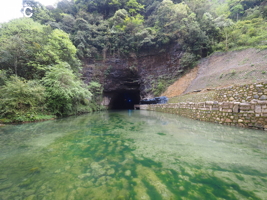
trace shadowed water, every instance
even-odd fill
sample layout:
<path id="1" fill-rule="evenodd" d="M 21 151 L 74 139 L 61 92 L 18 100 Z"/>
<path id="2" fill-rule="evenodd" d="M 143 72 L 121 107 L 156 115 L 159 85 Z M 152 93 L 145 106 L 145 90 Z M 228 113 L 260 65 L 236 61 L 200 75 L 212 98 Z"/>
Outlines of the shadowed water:
<path id="1" fill-rule="evenodd" d="M 58 120 L 45 122 L 3 127 L 0 128 L 0 200 L 8 199 L 13 200 L 50 200 L 82 200 L 86 199 L 99 200 L 148 200 L 201 199 L 205 200 L 220 199 L 232 200 L 247 199 L 267 199 L 267 133 L 262 131 L 250 130 L 224 126 L 196 121 L 169 114 L 146 111 L 111 111 L 90 114 Z"/>

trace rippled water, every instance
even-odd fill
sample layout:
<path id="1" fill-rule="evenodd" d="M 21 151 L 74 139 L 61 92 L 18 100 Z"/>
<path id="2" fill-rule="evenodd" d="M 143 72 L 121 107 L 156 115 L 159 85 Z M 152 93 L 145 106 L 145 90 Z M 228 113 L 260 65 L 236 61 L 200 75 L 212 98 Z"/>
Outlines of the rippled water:
<path id="1" fill-rule="evenodd" d="M 58 120 L 45 122 L 3 127 L 0 128 L 0 200 L 6 199 L 17 200 L 22 199 L 35 200 L 82 200 L 86 199 L 95 200 L 129 200 L 134 199 L 138 200 L 147 199 L 155 200 L 194 199 L 200 200 L 223 199 L 267 199 L 267 133 L 262 131 L 249 130 L 201 122 L 183 118 L 175 115 L 145 111 L 111 111 L 90 114 Z"/>

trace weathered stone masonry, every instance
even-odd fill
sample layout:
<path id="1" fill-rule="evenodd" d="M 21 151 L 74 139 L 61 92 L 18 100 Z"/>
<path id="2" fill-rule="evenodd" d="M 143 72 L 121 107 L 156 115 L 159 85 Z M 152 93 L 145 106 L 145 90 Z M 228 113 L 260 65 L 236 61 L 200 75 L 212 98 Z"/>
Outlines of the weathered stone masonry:
<path id="1" fill-rule="evenodd" d="M 262 129 L 267 130 L 267 103 L 266 99 L 267 89 L 267 83 L 263 83 L 259 84 L 255 84 L 239 86 L 235 86 L 216 90 L 217 98 L 225 101 L 223 102 L 214 101 L 198 102 L 194 102 L 172 103 L 167 104 L 145 105 L 141 105 L 140 109 L 145 109 L 176 114 L 198 120 L 218 123 L 228 125 L 250 128 Z M 251 99 L 250 103 L 245 101 Z M 239 100 L 240 102 L 235 101 Z"/>
<path id="2" fill-rule="evenodd" d="M 254 84 L 240 85 L 242 86 L 237 85 L 224 88 L 216 90 L 217 96 L 216 100 L 218 101 L 225 102 L 223 101 L 229 102 L 227 101 L 233 102 L 231 101 L 244 102 L 249 102 L 255 100 L 267 100 L 267 83 L 257 83 L 259 84 Z"/>

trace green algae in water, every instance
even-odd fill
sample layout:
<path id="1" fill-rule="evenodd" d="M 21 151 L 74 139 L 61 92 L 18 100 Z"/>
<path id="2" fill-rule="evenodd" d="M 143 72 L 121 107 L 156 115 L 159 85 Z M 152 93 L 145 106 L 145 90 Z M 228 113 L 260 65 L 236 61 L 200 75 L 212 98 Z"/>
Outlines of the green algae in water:
<path id="1" fill-rule="evenodd" d="M 147 194 L 149 195 L 150 199 L 157 200 L 162 200 L 162 198 L 160 194 L 154 186 L 149 183 L 149 181 L 147 181 L 147 180 L 143 178 L 142 181 L 144 184 L 144 185 L 147 189 Z"/>
<path id="2" fill-rule="evenodd" d="M 267 196 L 266 165 L 266 135 L 261 132 L 221 126 L 193 121 L 168 114 L 140 111 L 133 111 L 130 117 L 127 112 L 102 112 L 48 122 L 5 127 L 0 128 L 0 172 L 0 199 L 88 199 L 125 199 L 129 200 L 152 199 L 263 199 Z M 257 151 L 254 151 L 254 144 L 258 144 Z"/>
<path id="3" fill-rule="evenodd" d="M 163 133 L 159 132 L 161 133 L 157 133 L 158 135 L 162 135 L 162 136 L 167 134 Z"/>

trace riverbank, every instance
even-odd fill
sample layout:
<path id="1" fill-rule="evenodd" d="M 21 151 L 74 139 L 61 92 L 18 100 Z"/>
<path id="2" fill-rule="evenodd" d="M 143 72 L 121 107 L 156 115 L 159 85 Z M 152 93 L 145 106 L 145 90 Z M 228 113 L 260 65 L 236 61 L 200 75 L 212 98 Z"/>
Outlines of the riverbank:
<path id="1" fill-rule="evenodd" d="M 22 115 L 21 120 L 15 119 L 4 118 L 0 118 L 0 127 L 5 125 L 6 124 L 18 124 L 31 123 L 45 121 L 51 120 L 55 120 L 57 117 L 54 115 L 37 115 L 35 116 L 33 117 L 35 118 L 30 118 L 27 116 L 23 116 Z"/>
<path id="2" fill-rule="evenodd" d="M 228 125 L 256 129 L 267 130 L 267 82 L 261 82 L 252 84 L 238 85 L 210 90 L 207 90 L 203 92 L 195 92 L 178 96 L 170 99 L 169 104 L 142 105 L 140 109 L 150 110 L 176 114 L 186 117 L 202 121 L 213 122 Z"/>
<path id="3" fill-rule="evenodd" d="M 11 124 L 15 125 L 18 124 L 33 123 L 37 122 L 48 121 L 58 119 L 65 117 L 76 116 L 89 113 L 100 111 L 103 111 L 107 109 L 101 105 L 98 109 L 86 112 L 81 112 L 74 114 L 67 115 L 65 116 L 47 115 L 34 115 L 34 117 L 31 117 L 27 115 L 21 115 L 20 118 L 0 118 L 0 127 L 5 125 L 6 124 Z"/>
<path id="4" fill-rule="evenodd" d="M 201 60 L 195 68 L 179 79 L 161 95 L 169 97 L 169 104 L 163 105 L 156 105 L 142 106 L 141 109 L 146 109 L 172 113 L 199 120 L 250 128 L 267 129 L 267 109 L 266 105 L 267 97 L 266 66 L 266 50 L 250 49 L 245 50 L 221 53 L 215 53 L 208 57 Z"/>
<path id="5" fill-rule="evenodd" d="M 145 108 L 148 110 L 176 114 L 193 119 L 202 121 L 213 122 L 226 125 L 237 126 L 247 128 L 259 129 L 267 131 L 267 101 L 256 101 L 248 103 L 232 102 L 227 102 L 205 101 L 207 102 L 193 103 L 194 102 L 179 103 L 159 104 L 149 105 Z"/>

